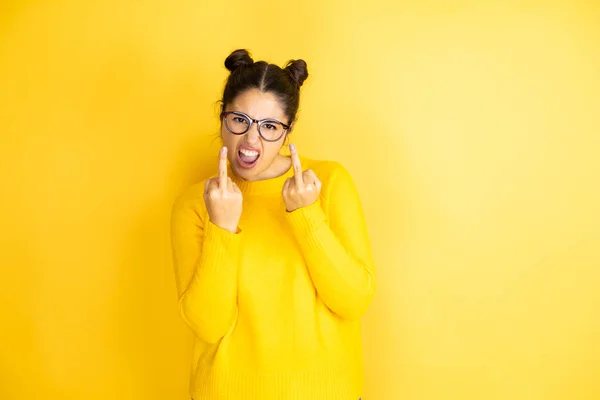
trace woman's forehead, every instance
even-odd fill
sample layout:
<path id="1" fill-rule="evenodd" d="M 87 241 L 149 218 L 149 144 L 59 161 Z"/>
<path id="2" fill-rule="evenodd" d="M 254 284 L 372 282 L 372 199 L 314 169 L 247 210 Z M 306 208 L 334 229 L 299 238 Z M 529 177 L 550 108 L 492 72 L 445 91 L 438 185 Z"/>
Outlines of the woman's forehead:
<path id="1" fill-rule="evenodd" d="M 262 92 L 256 88 L 243 92 L 234 99 L 228 108 L 232 111 L 239 111 L 244 113 L 255 119 L 267 119 L 272 118 L 280 120 L 285 119 L 285 114 L 278 98 L 273 94 L 269 92 Z"/>

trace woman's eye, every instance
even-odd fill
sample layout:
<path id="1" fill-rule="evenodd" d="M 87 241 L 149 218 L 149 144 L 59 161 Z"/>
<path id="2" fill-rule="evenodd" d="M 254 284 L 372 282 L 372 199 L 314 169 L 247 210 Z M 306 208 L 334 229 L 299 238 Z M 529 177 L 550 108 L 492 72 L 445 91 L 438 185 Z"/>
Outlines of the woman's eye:
<path id="1" fill-rule="evenodd" d="M 263 126 L 270 130 L 274 130 L 278 128 L 273 124 L 266 123 L 268 124 L 264 124 Z"/>
<path id="2" fill-rule="evenodd" d="M 233 118 L 234 122 L 243 124 L 247 124 L 247 120 L 245 118 L 241 117 L 235 117 Z"/>

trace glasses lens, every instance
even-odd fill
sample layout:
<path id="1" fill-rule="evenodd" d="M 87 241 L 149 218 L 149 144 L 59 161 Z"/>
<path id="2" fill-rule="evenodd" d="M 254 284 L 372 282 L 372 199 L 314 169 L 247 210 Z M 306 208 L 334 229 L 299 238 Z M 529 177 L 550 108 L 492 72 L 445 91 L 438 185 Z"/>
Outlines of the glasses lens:
<path id="1" fill-rule="evenodd" d="M 229 131 L 235 134 L 241 134 L 245 133 L 248 129 L 250 122 L 247 118 L 242 115 L 234 114 L 230 114 L 226 116 L 225 121 L 227 127 Z"/>
<path id="2" fill-rule="evenodd" d="M 260 134 L 267 140 L 277 140 L 283 135 L 284 129 L 283 125 L 277 121 L 264 121 L 260 126 Z"/>

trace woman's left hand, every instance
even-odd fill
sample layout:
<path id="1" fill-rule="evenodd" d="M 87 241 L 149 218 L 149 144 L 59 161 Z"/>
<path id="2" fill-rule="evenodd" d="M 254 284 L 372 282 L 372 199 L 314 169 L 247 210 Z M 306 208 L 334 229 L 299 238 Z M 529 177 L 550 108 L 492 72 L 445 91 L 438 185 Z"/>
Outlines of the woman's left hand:
<path id="1" fill-rule="evenodd" d="M 292 163 L 294 170 L 294 177 L 286 180 L 283 187 L 282 193 L 287 212 L 291 212 L 299 208 L 308 206 L 316 202 L 319 196 L 321 188 L 321 183 L 313 171 L 309 170 L 303 171 L 300 162 L 296 149 L 294 144 L 290 144 L 290 148 Z"/>

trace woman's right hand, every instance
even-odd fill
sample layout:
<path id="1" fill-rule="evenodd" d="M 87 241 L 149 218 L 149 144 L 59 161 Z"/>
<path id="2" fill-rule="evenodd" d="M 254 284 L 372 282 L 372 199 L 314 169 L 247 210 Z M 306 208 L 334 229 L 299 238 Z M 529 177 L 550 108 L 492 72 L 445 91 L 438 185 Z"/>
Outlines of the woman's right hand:
<path id="1" fill-rule="evenodd" d="M 242 213 L 242 193 L 236 184 L 227 175 L 227 147 L 222 147 L 220 151 L 218 177 L 209 179 L 205 182 L 204 198 L 207 210 L 212 223 L 230 232 L 237 233 L 238 224 Z"/>

